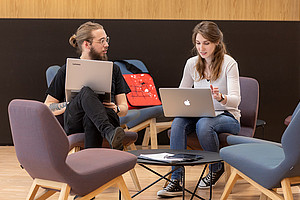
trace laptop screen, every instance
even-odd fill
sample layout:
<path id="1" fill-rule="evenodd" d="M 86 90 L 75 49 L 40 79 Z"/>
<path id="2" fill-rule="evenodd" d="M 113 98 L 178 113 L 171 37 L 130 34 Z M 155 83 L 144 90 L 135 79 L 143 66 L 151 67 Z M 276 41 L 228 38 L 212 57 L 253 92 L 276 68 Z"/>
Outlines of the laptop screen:
<path id="1" fill-rule="evenodd" d="M 160 88 L 159 90 L 162 102 L 165 117 L 201 117 L 203 116 L 212 117 L 216 116 L 212 98 L 211 90 L 208 88 Z"/>
<path id="2" fill-rule="evenodd" d="M 103 95 L 104 101 L 110 102 L 111 84 L 112 78 L 113 62 L 108 61 L 88 60 L 72 58 L 68 58 L 66 68 L 66 80 L 65 84 L 66 94 L 66 101 L 68 102 L 80 91 L 82 87 L 87 86 L 91 88 L 95 93 Z"/>

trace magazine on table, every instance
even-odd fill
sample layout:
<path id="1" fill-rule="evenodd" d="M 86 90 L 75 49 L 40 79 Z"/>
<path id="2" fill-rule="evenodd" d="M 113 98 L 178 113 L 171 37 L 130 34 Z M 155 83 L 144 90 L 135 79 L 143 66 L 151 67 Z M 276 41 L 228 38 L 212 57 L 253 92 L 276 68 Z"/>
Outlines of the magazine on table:
<path id="1" fill-rule="evenodd" d="M 152 154 L 141 154 L 137 157 L 140 159 L 156 161 L 169 163 L 184 162 L 189 162 L 199 160 L 203 158 L 201 155 L 190 154 L 184 153 L 176 153 L 178 154 L 170 153 L 156 153 Z"/>

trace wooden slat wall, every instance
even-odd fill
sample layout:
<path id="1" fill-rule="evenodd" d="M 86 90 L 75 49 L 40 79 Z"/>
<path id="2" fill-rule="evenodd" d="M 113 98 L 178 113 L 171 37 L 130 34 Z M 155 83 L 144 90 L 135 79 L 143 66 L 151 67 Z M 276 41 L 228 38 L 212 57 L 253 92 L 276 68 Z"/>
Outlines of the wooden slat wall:
<path id="1" fill-rule="evenodd" d="M 257 20 L 300 21 L 300 5 L 299 0 L 0 0 L 0 18 L 61 18 L 104 19 L 167 19 L 190 20 L 206 19 L 209 20 Z"/>

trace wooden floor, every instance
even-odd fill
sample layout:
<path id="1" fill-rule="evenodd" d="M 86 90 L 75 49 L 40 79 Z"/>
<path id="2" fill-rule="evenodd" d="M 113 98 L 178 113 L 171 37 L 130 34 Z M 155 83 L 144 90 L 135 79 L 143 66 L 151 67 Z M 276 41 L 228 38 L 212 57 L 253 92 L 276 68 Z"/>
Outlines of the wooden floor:
<path id="1" fill-rule="evenodd" d="M 0 146 L 0 200 L 22 200 L 26 198 L 28 192 L 32 182 L 32 180 L 26 172 L 27 171 L 21 169 L 18 162 L 15 154 L 14 147 L 10 146 Z M 232 193 L 228 199 L 231 200 L 259 200 L 259 191 L 247 183 L 240 179 L 235 186 Z M 202 170 L 202 166 L 186 167 L 186 186 L 188 190 L 193 190 Z M 134 198 L 135 200 L 146 200 L 159 199 L 156 195 L 157 191 L 162 189 L 164 181 L 163 180 Z M 136 168 L 141 185 L 144 187 L 156 180 L 157 176 L 137 165 Z M 110 188 L 95 198 L 97 199 L 105 200 L 118 199 L 118 188 Z M 223 191 L 225 183 L 223 176 L 213 190 L 213 200 L 219 199 Z M 130 176 L 127 172 L 123 177 L 124 177 L 127 186 L 131 195 L 135 194 L 136 191 Z M 207 200 L 209 196 L 209 190 L 198 190 L 196 193 Z M 300 200 L 300 192 L 299 187 L 293 187 L 294 199 L 296 200 Z M 169 169 L 169 168 L 157 166 L 150 166 L 155 170 L 162 173 L 166 173 Z M 57 199 L 58 195 L 57 194 L 48 199 Z M 190 195 L 186 193 L 186 199 L 190 199 Z M 171 198 L 177 200 L 182 199 L 182 197 Z M 68 200 L 72 200 L 74 196 L 70 196 Z M 169 148 L 165 146 L 161 148 Z"/>

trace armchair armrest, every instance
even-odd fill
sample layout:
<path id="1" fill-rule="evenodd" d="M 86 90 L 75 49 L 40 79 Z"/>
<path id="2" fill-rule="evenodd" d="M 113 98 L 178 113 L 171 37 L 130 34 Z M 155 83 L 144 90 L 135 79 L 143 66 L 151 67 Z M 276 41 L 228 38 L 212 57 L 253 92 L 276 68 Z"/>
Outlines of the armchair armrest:
<path id="1" fill-rule="evenodd" d="M 233 135 L 229 135 L 227 138 L 227 143 L 230 145 L 240 144 L 247 143 L 261 143 L 270 144 L 282 147 L 281 143 L 274 142 L 260 139 L 248 137 L 242 136 Z"/>

